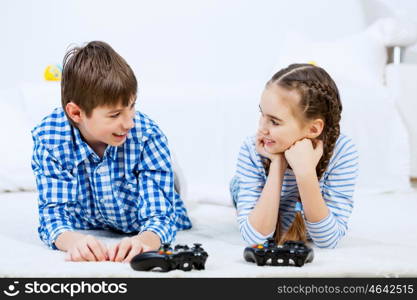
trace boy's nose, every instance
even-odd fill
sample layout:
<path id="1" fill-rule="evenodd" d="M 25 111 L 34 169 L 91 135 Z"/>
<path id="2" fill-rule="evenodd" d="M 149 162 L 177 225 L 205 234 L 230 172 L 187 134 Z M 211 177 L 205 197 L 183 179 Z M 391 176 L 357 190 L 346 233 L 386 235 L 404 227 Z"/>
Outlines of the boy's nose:
<path id="1" fill-rule="evenodd" d="M 125 130 L 129 130 L 133 128 L 134 126 L 134 119 L 130 118 L 129 118 L 121 125 L 123 126 Z"/>

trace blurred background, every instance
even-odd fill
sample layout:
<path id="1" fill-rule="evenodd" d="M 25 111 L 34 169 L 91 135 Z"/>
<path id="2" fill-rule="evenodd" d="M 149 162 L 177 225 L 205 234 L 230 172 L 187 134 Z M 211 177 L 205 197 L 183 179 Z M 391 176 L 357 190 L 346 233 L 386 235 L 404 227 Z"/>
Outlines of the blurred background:
<path id="1" fill-rule="evenodd" d="M 60 65 L 66 51 L 72 46 L 95 40 L 105 40 L 130 64 L 139 82 L 137 109 L 142 111 L 158 122 L 168 137 L 171 148 L 187 184 L 189 198 L 227 203 L 228 183 L 233 173 L 240 145 L 245 137 L 255 133 L 258 115 L 258 102 L 264 85 L 275 72 L 293 62 L 314 62 L 328 70 L 339 86 L 344 104 L 343 130 L 353 137 L 361 153 L 360 189 L 380 192 L 401 190 L 410 188 L 410 177 L 416 176 L 415 132 L 417 127 L 408 114 L 416 108 L 417 96 L 413 81 L 417 78 L 417 0 L 356 0 L 334 1 L 328 0 L 262 1 L 213 1 L 169 0 L 141 1 L 126 0 L 56 1 L 49 0 L 27 1 L 2 0 L 0 4 L 0 32 L 1 36 L 0 61 L 0 108 L 3 113 L 0 128 L 2 134 L 0 156 L 0 190 L 7 191 L 34 189 L 34 184 L 30 168 L 31 143 L 30 129 L 55 107 L 60 105 L 59 81 L 48 81 L 43 77 L 47 65 Z"/>

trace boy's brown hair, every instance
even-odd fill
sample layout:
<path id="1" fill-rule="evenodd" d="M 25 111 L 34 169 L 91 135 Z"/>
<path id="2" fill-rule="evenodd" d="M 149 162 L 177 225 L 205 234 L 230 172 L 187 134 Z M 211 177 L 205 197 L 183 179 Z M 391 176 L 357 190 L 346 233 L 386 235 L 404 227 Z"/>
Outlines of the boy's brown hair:
<path id="1" fill-rule="evenodd" d="M 63 60 L 63 67 L 61 85 L 61 98 L 62 106 L 65 112 L 67 103 L 72 102 L 76 104 L 86 113 L 87 117 L 91 116 L 93 109 L 99 106 L 116 106 L 120 104 L 127 106 L 131 103 L 132 97 L 136 97 L 137 89 L 137 80 L 132 70 L 125 60 L 107 43 L 100 41 L 93 41 L 82 47 L 74 47 L 67 52 Z M 73 121 L 67 116 L 70 122 L 74 125 Z"/>

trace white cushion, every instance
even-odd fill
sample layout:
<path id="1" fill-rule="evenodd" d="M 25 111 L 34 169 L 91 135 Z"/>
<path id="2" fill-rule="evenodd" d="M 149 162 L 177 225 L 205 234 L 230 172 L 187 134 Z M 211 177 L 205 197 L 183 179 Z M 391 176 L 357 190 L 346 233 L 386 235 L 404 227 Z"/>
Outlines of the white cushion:
<path id="1" fill-rule="evenodd" d="M 345 79 L 340 82 L 338 86 L 343 106 L 341 125 L 341 131 L 353 138 L 359 153 L 359 175 L 357 183 L 357 189 L 369 192 L 389 192 L 399 190 L 408 190 L 410 186 L 409 178 L 410 166 L 410 158 L 409 139 L 406 128 L 397 109 L 396 104 L 388 88 L 380 86 L 361 84 Z"/>
<path id="2" fill-rule="evenodd" d="M 0 90 L 0 109 L 2 116 L 0 119 L 0 124 L 2 144 L 0 148 L 0 191 L 31 190 L 35 188 L 35 181 L 31 169 L 32 140 L 30 132 L 30 128 L 23 112 L 21 93 L 16 89 Z"/>
<path id="3" fill-rule="evenodd" d="M 387 17 L 379 19 L 372 24 L 369 29 L 370 33 L 374 35 L 374 37 L 380 40 L 386 47 L 399 46 L 406 47 L 415 44 L 417 41 L 417 24 L 406 20 L 399 20 L 401 19 Z"/>
<path id="4" fill-rule="evenodd" d="M 306 63 L 313 61 L 319 66 L 324 68 L 333 78 L 337 83 L 340 79 L 347 77 L 356 82 L 366 82 L 374 84 L 383 84 L 383 78 L 384 70 L 387 59 L 386 50 L 382 42 L 377 39 L 368 31 L 364 31 L 359 33 L 331 41 L 312 41 L 309 37 L 296 32 L 289 32 L 283 39 L 281 52 L 280 50 L 276 71 L 293 63 Z"/>

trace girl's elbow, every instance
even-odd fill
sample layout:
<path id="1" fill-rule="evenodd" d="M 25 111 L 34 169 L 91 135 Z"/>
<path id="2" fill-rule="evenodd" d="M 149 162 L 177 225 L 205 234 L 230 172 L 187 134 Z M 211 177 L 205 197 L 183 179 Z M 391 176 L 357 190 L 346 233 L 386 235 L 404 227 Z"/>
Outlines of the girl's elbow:
<path id="1" fill-rule="evenodd" d="M 326 249 L 335 249 L 337 247 L 338 243 L 338 241 L 335 242 L 330 244 L 324 244 L 315 242 L 314 244 L 319 248 Z"/>
<path id="2" fill-rule="evenodd" d="M 313 240 L 314 244 L 319 248 L 326 249 L 335 249 L 338 245 L 340 241 L 343 237 L 345 235 L 344 231 L 343 233 L 337 233 L 336 236 L 334 236 L 331 238 L 325 241 L 317 240 Z"/>

